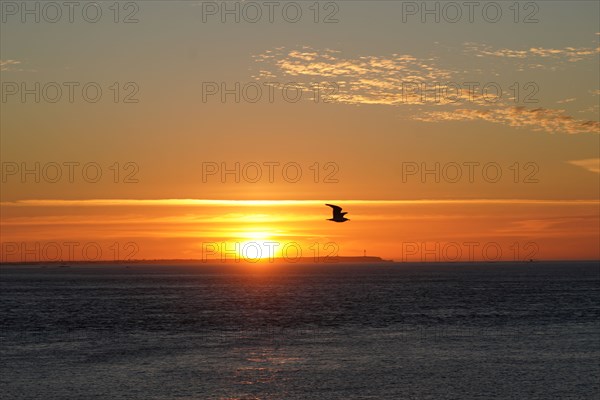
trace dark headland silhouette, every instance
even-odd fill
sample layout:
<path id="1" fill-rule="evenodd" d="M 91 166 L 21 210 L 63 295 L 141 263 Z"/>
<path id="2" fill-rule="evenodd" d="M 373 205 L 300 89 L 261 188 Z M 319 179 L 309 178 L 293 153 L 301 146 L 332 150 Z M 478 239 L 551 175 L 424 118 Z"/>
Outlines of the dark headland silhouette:
<path id="1" fill-rule="evenodd" d="M 122 265 L 145 264 L 149 265 L 190 264 L 202 265 L 209 264 L 228 264 L 251 263 L 259 262 L 264 263 L 308 264 L 337 263 L 371 263 L 394 262 L 377 256 L 324 256 L 314 257 L 307 257 L 285 258 L 280 257 L 266 258 L 255 260 L 239 258 L 219 259 L 221 258 L 195 259 L 142 259 L 120 260 L 73 260 L 65 264 L 65 261 L 39 261 L 17 262 L 1 262 L 0 266 L 19 265 L 25 265 L 45 267 L 66 268 L 81 265 Z"/>

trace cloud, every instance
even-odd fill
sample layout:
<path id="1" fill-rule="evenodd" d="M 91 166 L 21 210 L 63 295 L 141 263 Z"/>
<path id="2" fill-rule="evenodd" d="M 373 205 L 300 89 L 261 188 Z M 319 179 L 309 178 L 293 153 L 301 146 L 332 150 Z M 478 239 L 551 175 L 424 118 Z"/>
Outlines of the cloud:
<path id="1" fill-rule="evenodd" d="M 562 104 L 569 103 L 577 100 L 575 99 L 577 98 L 568 98 L 566 99 L 557 101 L 558 104 Z"/>
<path id="2" fill-rule="evenodd" d="M 548 237 L 565 237 L 565 235 L 578 236 L 593 234 L 597 234 L 597 222 L 598 215 L 593 215 L 573 216 L 566 216 L 550 217 L 535 219 L 527 219 L 509 222 L 507 226 L 493 231 L 497 235 L 512 237 L 537 238 Z M 537 246 L 536 242 L 523 242 L 529 244 L 529 249 L 523 248 L 523 250 L 530 250 Z M 575 231 L 573 227 L 577 227 Z"/>
<path id="3" fill-rule="evenodd" d="M 594 158 L 590 159 L 587 159 L 568 161 L 568 163 L 585 169 L 592 172 L 600 174 L 600 158 Z"/>
<path id="4" fill-rule="evenodd" d="M 356 205 L 373 206 L 448 205 L 459 204 L 475 205 L 479 204 L 484 205 L 508 204 L 523 205 L 568 205 L 576 206 L 583 205 L 597 205 L 599 200 L 558 200 L 536 199 L 436 199 L 402 200 L 327 199 L 315 200 L 248 200 L 202 199 L 81 199 L 77 200 L 55 199 L 30 199 L 28 200 L 4 201 L 0 203 L 1 207 L 104 207 L 127 206 L 135 207 L 148 206 L 168 206 L 172 207 L 203 206 L 211 206 L 230 207 L 238 209 L 243 206 L 252 207 L 268 207 L 307 206 L 305 207 L 323 206 L 325 202 L 338 203 L 343 203 L 347 205 Z"/>
<path id="5" fill-rule="evenodd" d="M 481 120 L 496 123 L 506 124 L 513 127 L 524 128 L 529 128 L 535 131 L 544 131 L 552 133 L 563 132 L 571 134 L 584 133 L 600 133 L 600 122 L 596 121 L 577 120 L 572 117 L 565 114 L 563 110 L 559 110 L 542 108 L 530 109 L 523 107 L 507 107 L 509 108 L 485 109 L 461 109 L 448 112 L 429 112 L 415 119 L 427 122 L 452 121 Z"/>
<path id="6" fill-rule="evenodd" d="M 598 113 L 600 109 L 600 105 L 597 104 L 579 111 L 577 112 L 582 113 L 591 113 L 598 114 Z"/>
<path id="7" fill-rule="evenodd" d="M 16 60 L 8 59 L 10 60 L 0 60 L 0 71 L 6 71 L 4 72 L 11 71 L 22 71 L 21 69 L 13 67 L 20 64 L 21 64 L 21 62 Z"/>
<path id="8" fill-rule="evenodd" d="M 400 106 L 404 105 L 433 106 L 444 106 L 445 111 L 434 111 L 412 110 L 412 119 L 431 122 L 480 120 L 539 131 L 570 133 L 598 133 L 600 125 L 597 121 L 576 119 L 560 109 L 518 107 L 506 99 L 498 98 L 493 91 L 485 93 L 480 86 L 469 87 L 465 82 L 472 80 L 460 76 L 473 71 L 456 71 L 438 66 L 436 58 L 420 58 L 405 54 L 393 54 L 386 56 L 371 55 L 350 57 L 345 56 L 339 51 L 328 49 L 318 51 L 307 46 L 300 49 L 288 50 L 282 47 L 267 51 L 254 57 L 260 65 L 259 73 L 253 77 L 276 87 L 283 82 L 293 82 L 296 88 L 315 91 L 315 84 L 332 83 L 332 90 L 321 92 L 326 101 L 347 104 L 358 104 Z M 595 54 L 596 50 L 568 48 L 559 50 L 539 48 L 515 51 L 506 49 L 495 52 L 484 50 L 479 52 L 511 58 L 542 57 L 574 57 Z M 574 96 L 557 102 L 564 103 L 576 101 Z M 463 107 L 448 111 L 449 107 Z"/>
<path id="9" fill-rule="evenodd" d="M 457 72 L 438 66 L 434 58 L 422 59 L 407 54 L 392 54 L 388 56 L 377 56 L 371 55 L 352 58 L 345 57 L 338 51 L 327 49 L 319 51 L 304 46 L 301 50 L 286 50 L 282 48 L 267 51 L 255 57 L 256 61 L 261 64 L 259 72 L 254 78 L 269 81 L 288 82 L 292 80 L 301 88 L 313 91 L 315 82 L 335 81 L 336 91 L 327 95 L 328 100 L 348 104 L 375 104 L 388 105 L 411 104 L 461 104 L 465 101 L 480 103 L 485 101 L 482 95 L 474 90 L 458 86 L 454 82 L 463 82 L 456 77 Z"/>
<path id="10" fill-rule="evenodd" d="M 600 54 L 600 47 L 593 48 L 583 47 L 578 48 L 572 47 L 566 47 L 558 49 L 554 48 L 532 47 L 528 49 L 523 49 L 519 50 L 503 48 L 499 49 L 495 49 L 490 46 L 476 43 L 465 43 L 466 47 L 464 51 L 473 53 L 478 57 L 488 57 L 511 58 L 521 59 L 538 58 L 545 58 L 562 59 L 571 62 L 577 62 L 596 55 Z"/>

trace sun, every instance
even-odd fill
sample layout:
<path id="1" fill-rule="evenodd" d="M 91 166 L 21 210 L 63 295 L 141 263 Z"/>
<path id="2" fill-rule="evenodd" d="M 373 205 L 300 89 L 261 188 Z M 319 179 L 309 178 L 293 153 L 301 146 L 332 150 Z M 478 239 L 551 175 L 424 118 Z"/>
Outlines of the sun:
<path id="1" fill-rule="evenodd" d="M 246 232 L 240 235 L 245 240 L 241 240 L 236 246 L 238 255 L 242 261 L 257 262 L 261 260 L 276 258 L 275 256 L 279 243 L 273 239 L 273 233 L 262 231 L 256 232 Z"/>

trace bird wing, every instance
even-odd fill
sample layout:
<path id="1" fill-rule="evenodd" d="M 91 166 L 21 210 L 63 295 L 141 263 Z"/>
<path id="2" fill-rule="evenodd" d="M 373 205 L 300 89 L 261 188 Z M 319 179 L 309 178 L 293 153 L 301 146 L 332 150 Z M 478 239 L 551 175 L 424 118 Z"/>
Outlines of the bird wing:
<path id="1" fill-rule="evenodd" d="M 337 216 L 341 216 L 341 212 L 342 208 L 338 206 L 330 204 L 324 204 L 327 206 L 331 207 L 333 210 L 334 219 Z"/>

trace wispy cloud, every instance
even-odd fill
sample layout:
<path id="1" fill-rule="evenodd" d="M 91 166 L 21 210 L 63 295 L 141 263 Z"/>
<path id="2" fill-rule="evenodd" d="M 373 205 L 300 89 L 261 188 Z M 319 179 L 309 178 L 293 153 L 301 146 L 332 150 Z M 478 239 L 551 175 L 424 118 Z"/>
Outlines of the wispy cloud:
<path id="1" fill-rule="evenodd" d="M 289 50 L 282 48 L 267 51 L 255 57 L 260 66 L 260 72 L 254 78 L 274 82 L 293 82 L 299 87 L 310 90 L 311 84 L 330 81 L 336 83 L 337 91 L 327 94 L 327 100 L 345 104 L 359 104 L 400 106 L 405 105 L 461 107 L 460 109 L 424 111 L 413 111 L 413 119 L 430 122 L 479 120 L 552 133 L 562 132 L 571 134 L 584 133 L 599 133 L 600 122 L 592 120 L 580 120 L 568 115 L 561 109 L 516 107 L 505 99 L 496 99 L 492 101 L 484 96 L 483 91 L 455 83 L 466 81 L 461 75 L 469 71 L 459 72 L 440 67 L 435 58 L 420 59 L 411 55 L 394 54 L 387 56 L 366 56 L 348 57 L 337 51 L 329 49 L 318 51 L 308 46 L 301 49 Z M 500 51 L 478 50 L 483 54 L 512 58 L 541 57 L 581 57 L 597 53 L 597 50 L 569 48 L 559 50 L 538 48 L 520 51 L 504 49 Z M 557 103 L 569 103 L 577 99 L 568 98 Z"/>
<path id="2" fill-rule="evenodd" d="M 569 161 L 568 163 L 585 169 L 592 172 L 600 174 L 600 158 L 594 158 L 590 159 L 586 159 Z"/>
<path id="3" fill-rule="evenodd" d="M 592 215 L 572 216 L 561 216 L 518 220 L 512 221 L 505 226 L 494 231 L 494 236 L 522 237 L 527 238 L 537 237 L 536 238 L 548 237 L 561 238 L 567 236 L 587 236 L 597 234 L 597 215 Z"/>
<path id="4" fill-rule="evenodd" d="M 514 49 L 502 48 L 496 49 L 487 45 L 475 43 L 466 43 L 465 51 L 475 54 L 478 57 L 489 57 L 512 58 L 522 59 L 549 58 L 564 60 L 571 62 L 577 62 L 594 56 L 600 54 L 600 47 L 593 48 L 585 47 L 576 48 L 576 47 L 553 48 L 533 47 L 525 49 Z"/>
<path id="5" fill-rule="evenodd" d="M 19 61 L 10 59 L 8 60 L 0 60 L 0 71 L 5 71 L 3 72 L 12 71 L 20 71 L 22 70 L 15 66 L 21 64 L 21 61 Z"/>
<path id="6" fill-rule="evenodd" d="M 456 121 L 465 121 L 480 120 L 507 125 L 520 128 L 529 128 L 535 131 L 544 131 L 552 133 L 561 132 L 565 132 L 570 134 L 587 133 L 600 133 L 600 122 L 596 121 L 582 120 L 578 120 L 570 116 L 565 114 L 564 110 L 559 110 L 543 108 L 538 108 L 532 109 L 520 107 L 513 107 L 490 109 L 461 109 L 450 111 L 441 111 L 427 112 L 415 119 L 427 122 Z"/>
<path id="7" fill-rule="evenodd" d="M 564 104 L 572 102 L 578 100 L 575 98 L 568 98 L 566 99 L 557 101 L 557 104 Z"/>
<path id="8" fill-rule="evenodd" d="M 309 47 L 304 47 L 300 50 L 288 50 L 281 48 L 267 51 L 255 57 L 261 68 L 255 78 L 267 81 L 288 81 L 293 79 L 298 86 L 310 90 L 312 84 L 334 80 L 338 88 L 336 92 L 327 94 L 328 100 L 348 104 L 372 104 L 389 105 L 412 104 L 461 104 L 467 99 L 478 104 L 484 101 L 482 96 L 451 84 L 457 81 L 456 72 L 439 66 L 434 58 L 421 59 L 408 54 L 393 54 L 385 56 L 366 55 L 352 58 L 343 56 L 339 51 L 328 49 L 318 51 Z M 440 96 L 447 93 L 451 96 Z"/>
<path id="9" fill-rule="evenodd" d="M 213 206 L 232 207 L 247 206 L 251 207 L 296 206 L 306 206 L 323 205 L 327 202 L 342 202 L 347 205 L 370 205 L 374 206 L 391 205 L 422 205 L 429 204 L 433 205 L 456 204 L 519 204 L 526 205 L 530 204 L 537 205 L 581 205 L 600 204 L 595 200 L 557 200 L 535 199 L 450 199 L 388 200 L 337 199 L 317 200 L 243 200 L 209 199 L 90 199 L 74 200 L 52 199 L 6 201 L 0 202 L 0 206 L 35 207 L 60 207 L 89 206 L 93 207 L 104 206 L 131 206 L 135 207 L 144 206 Z"/>

